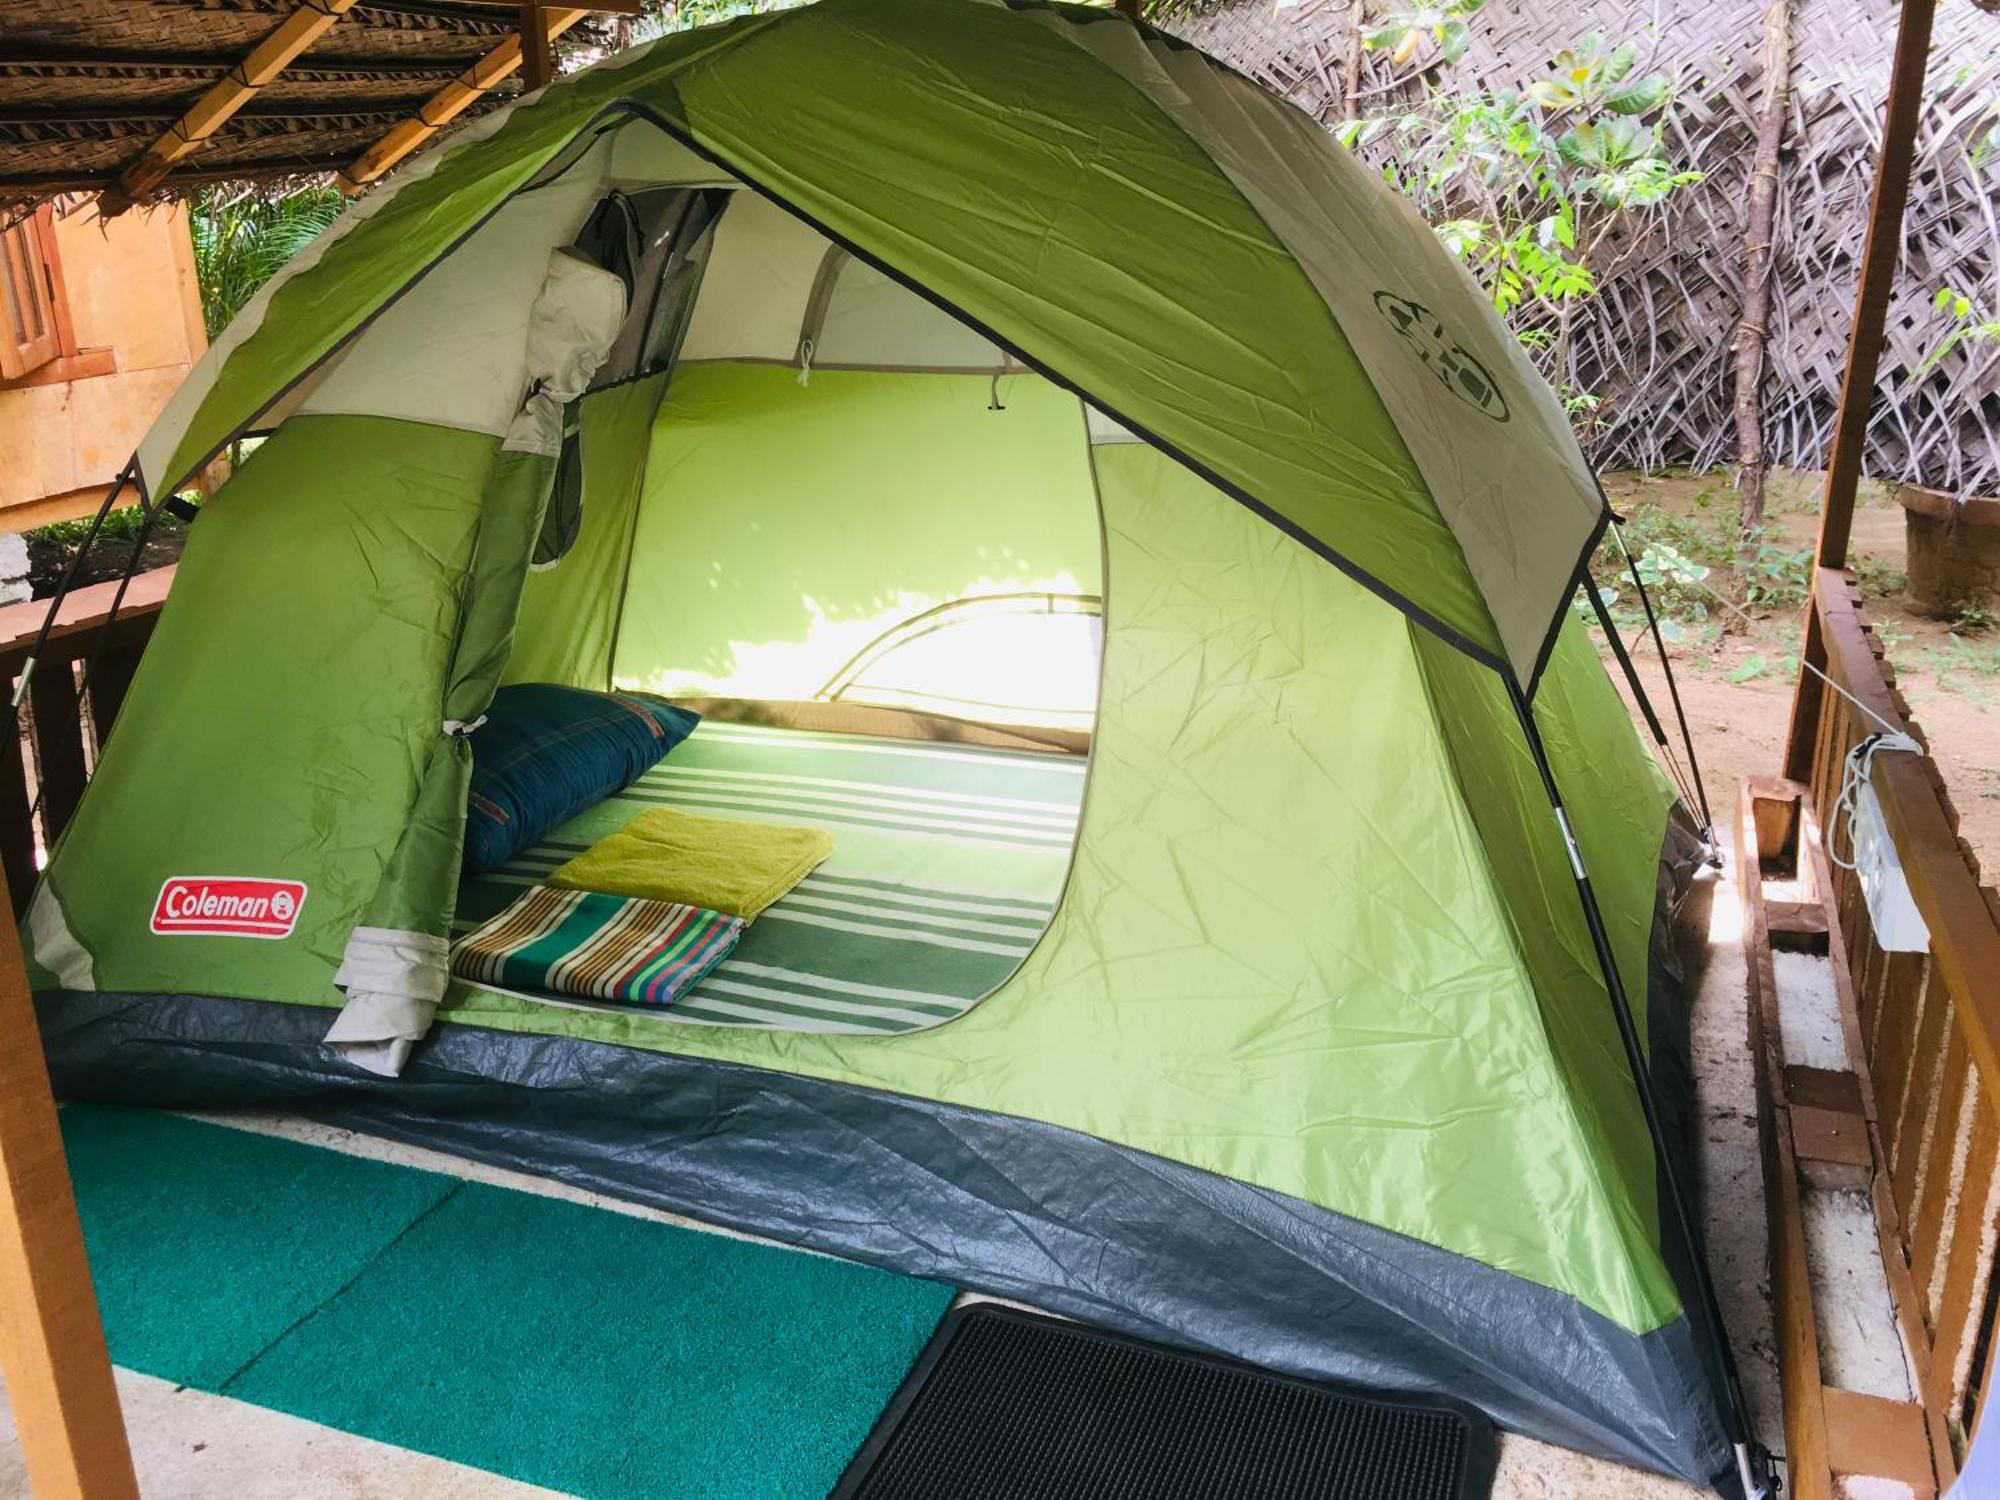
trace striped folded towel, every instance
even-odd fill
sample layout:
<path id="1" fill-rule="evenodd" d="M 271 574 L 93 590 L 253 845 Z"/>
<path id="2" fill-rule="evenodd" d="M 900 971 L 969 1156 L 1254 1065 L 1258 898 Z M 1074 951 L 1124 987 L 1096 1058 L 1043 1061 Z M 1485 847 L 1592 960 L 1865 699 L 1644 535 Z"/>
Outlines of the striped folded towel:
<path id="1" fill-rule="evenodd" d="M 453 944 L 452 968 L 463 979 L 497 988 L 655 1008 L 668 1007 L 734 950 L 745 924 L 741 919 L 703 908 L 584 891 L 534 887 Z"/>

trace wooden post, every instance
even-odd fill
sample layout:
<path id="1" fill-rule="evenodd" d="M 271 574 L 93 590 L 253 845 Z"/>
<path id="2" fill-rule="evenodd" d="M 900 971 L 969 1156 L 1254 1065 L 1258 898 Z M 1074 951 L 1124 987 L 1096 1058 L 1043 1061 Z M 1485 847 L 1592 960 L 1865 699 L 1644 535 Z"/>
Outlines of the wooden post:
<path id="1" fill-rule="evenodd" d="M 546 87 L 553 75 L 552 52 L 544 7 L 535 0 L 521 0 L 519 34 L 521 39 L 523 87 L 530 92 Z"/>
<path id="2" fill-rule="evenodd" d="M 1856 305 L 1823 495 L 1814 572 L 1845 567 L 1870 408 L 1875 389 L 1889 301 L 1893 289 L 1928 58 L 1935 0 L 1902 0 L 1885 117 L 1883 143 L 1873 188 Z M 1805 610 L 1804 660 L 1796 686 L 1784 766 L 1786 776 L 1802 782 L 1809 775 L 1824 689 L 1813 668 L 1825 668 L 1825 650 L 1810 597 Z"/>
<path id="3" fill-rule="evenodd" d="M 0 921 L 0 1122 L 0 1362 L 35 1500 L 137 1500 L 138 1491 L 96 1302 L 17 934 L 12 923 Z M 9 909 L 0 885 L 0 913 Z"/>

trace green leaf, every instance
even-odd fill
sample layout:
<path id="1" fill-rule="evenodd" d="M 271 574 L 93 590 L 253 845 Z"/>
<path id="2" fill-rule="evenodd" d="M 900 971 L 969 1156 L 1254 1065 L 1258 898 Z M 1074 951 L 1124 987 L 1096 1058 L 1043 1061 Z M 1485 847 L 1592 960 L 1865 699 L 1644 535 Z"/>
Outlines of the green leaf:
<path id="1" fill-rule="evenodd" d="M 1629 116 L 1642 115 L 1660 108 L 1666 103 L 1671 91 L 1670 81 L 1662 74 L 1652 74 L 1618 85 L 1606 92 L 1603 101 L 1605 108 L 1617 114 Z"/>
<path id="2" fill-rule="evenodd" d="M 1727 680 L 1735 685 L 1746 682 L 1762 675 L 1769 670 L 1770 664 L 1763 655 L 1759 654 L 1747 658 L 1727 674 Z"/>

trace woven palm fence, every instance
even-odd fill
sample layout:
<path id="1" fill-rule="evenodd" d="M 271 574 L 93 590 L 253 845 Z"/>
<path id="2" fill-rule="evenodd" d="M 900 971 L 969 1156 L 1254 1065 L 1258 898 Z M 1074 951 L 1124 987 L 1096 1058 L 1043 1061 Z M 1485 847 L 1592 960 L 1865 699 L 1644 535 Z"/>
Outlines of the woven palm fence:
<path id="1" fill-rule="evenodd" d="M 1330 124 L 1348 116 L 1345 81 L 1353 69 L 1357 116 L 1393 111 L 1435 89 L 1517 88 L 1541 74 L 1554 54 L 1592 31 L 1639 42 L 1642 69 L 1667 73 L 1679 90 L 1668 137 L 1675 163 L 1706 176 L 1638 219 L 1628 242 L 1615 245 L 1599 296 L 1585 304 L 1572 334 L 1578 383 L 1604 400 L 1585 445 L 1600 468 L 1711 468 L 1736 457 L 1731 347 L 1742 312 L 1746 197 L 1761 85 L 1763 0 L 1572 0 L 1557 7 L 1526 0 L 1491 0 L 1469 18 L 1472 44 L 1462 59 L 1408 77 L 1383 52 L 1360 50 L 1351 0 L 1307 0 L 1280 9 L 1270 0 L 1221 0 L 1171 13 L 1165 24 Z M 1923 368 L 1954 324 L 1932 301 L 1941 287 L 1966 292 L 1990 317 L 2000 311 L 2000 164 L 1974 165 L 1967 153 L 2000 102 L 2000 19 L 1962 0 L 1939 7 L 1897 291 L 1869 431 L 1867 471 L 1964 495 L 2000 493 L 2000 341 L 1967 342 Z M 1837 400 L 1898 11 L 1890 0 L 1797 0 L 1792 12 L 1792 85 L 1780 167 L 1763 425 L 1770 462 L 1802 468 L 1823 467 Z M 1371 25 L 1406 6 L 1378 0 L 1365 11 Z"/>

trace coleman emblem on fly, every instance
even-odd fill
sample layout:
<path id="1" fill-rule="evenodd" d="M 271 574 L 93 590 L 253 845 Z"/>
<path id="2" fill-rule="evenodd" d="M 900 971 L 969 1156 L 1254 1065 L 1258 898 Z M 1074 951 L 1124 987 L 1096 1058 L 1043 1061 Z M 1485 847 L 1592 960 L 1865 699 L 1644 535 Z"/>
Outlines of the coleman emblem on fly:
<path id="1" fill-rule="evenodd" d="M 307 885 L 294 881 L 238 877 L 171 877 L 162 885 L 151 919 L 151 930 L 157 934 L 195 934 L 276 939 L 291 935 L 307 894 Z"/>

